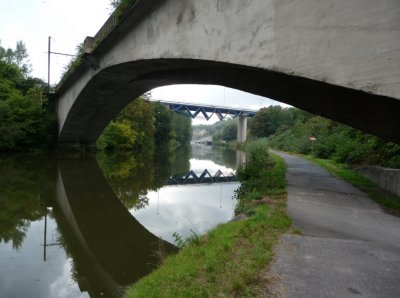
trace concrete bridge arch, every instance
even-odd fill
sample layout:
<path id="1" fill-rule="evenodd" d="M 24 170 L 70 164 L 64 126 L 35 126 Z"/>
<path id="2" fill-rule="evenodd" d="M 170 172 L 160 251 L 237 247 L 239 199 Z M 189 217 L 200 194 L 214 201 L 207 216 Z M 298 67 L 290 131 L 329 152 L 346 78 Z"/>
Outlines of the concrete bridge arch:
<path id="1" fill-rule="evenodd" d="M 82 63 L 74 73 L 58 87 L 59 143 L 93 143 L 110 120 L 127 104 L 136 97 L 153 88 L 166 85 L 191 83 L 221 85 L 268 97 L 341 122 L 392 141 L 400 142 L 399 118 L 400 112 L 400 3 L 396 0 L 375 1 L 371 0 L 338 1 L 292 0 L 206 0 L 202 1 L 190 0 L 138 0 L 121 21 L 94 49 L 88 47 Z"/>

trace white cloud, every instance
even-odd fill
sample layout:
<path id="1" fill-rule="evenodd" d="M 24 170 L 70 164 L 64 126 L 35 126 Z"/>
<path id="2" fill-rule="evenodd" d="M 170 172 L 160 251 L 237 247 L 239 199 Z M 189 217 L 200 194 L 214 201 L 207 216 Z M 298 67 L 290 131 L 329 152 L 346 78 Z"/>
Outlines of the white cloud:
<path id="1" fill-rule="evenodd" d="M 88 294 L 84 292 L 81 292 L 76 282 L 71 281 L 71 266 L 70 262 L 73 260 L 67 260 L 64 264 L 63 268 L 62 273 L 49 287 L 50 293 L 50 297 L 59 298 L 77 298 L 79 297 L 84 298 L 88 297 Z"/>

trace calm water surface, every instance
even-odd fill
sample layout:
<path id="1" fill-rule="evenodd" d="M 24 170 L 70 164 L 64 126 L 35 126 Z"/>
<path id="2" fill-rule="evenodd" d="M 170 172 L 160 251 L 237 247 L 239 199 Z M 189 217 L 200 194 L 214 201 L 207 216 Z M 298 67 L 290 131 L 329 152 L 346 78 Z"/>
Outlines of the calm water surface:
<path id="1" fill-rule="evenodd" d="M 187 177 L 187 183 L 193 182 L 193 174 L 199 177 L 206 169 L 213 177 L 218 171 L 226 176 L 231 175 L 236 167 L 236 152 L 198 145 L 173 153 L 158 152 L 153 156 L 137 156 L 129 154 L 109 155 L 100 154 L 94 158 L 71 157 L 55 159 L 42 157 L 0 156 L 0 298 L 27 297 L 118 297 L 122 292 L 121 288 L 133 283 L 153 270 L 160 262 L 160 256 L 176 252 L 173 233 L 187 237 L 193 233 L 200 234 L 220 223 L 231 219 L 236 202 L 233 198 L 234 191 L 240 184 L 236 182 L 220 183 L 170 185 L 173 177 L 178 180 Z"/>

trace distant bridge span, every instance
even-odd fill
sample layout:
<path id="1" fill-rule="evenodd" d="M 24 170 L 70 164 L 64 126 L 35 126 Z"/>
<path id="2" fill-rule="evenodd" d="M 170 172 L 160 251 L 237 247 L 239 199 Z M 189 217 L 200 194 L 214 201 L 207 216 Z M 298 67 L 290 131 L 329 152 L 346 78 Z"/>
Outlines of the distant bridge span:
<path id="1" fill-rule="evenodd" d="M 200 114 L 201 114 L 205 117 L 207 121 L 215 114 L 221 121 L 229 115 L 234 118 L 238 117 L 237 136 L 237 142 L 242 143 L 246 141 L 247 135 L 247 117 L 252 117 L 256 115 L 257 110 L 249 110 L 237 108 L 233 108 L 216 106 L 201 104 L 195 104 L 174 102 L 164 101 L 158 101 L 161 103 L 169 107 L 172 111 L 180 113 L 186 113 L 194 119 Z"/>
<path id="2" fill-rule="evenodd" d="M 179 102 L 175 102 L 160 100 L 154 100 L 155 102 L 159 102 L 169 107 L 172 111 L 177 112 L 185 112 L 194 119 L 200 114 L 204 116 L 208 121 L 215 114 L 221 121 L 229 115 L 234 118 L 239 117 L 252 117 L 256 114 L 257 110 L 244 109 L 240 108 L 228 107 L 215 106 L 206 104 L 188 103 Z"/>
<path id="3" fill-rule="evenodd" d="M 74 72 L 57 87 L 58 103 L 59 143 L 94 143 L 108 122 L 125 106 L 135 98 L 156 87 L 174 84 L 214 84 L 238 89 L 274 99 L 352 126 L 400 144 L 400 2 L 396 0 L 335 0 L 281 0 L 277 1 L 253 0 L 138 0 L 119 18 L 114 14 L 94 38 L 86 38 L 83 61 Z"/>

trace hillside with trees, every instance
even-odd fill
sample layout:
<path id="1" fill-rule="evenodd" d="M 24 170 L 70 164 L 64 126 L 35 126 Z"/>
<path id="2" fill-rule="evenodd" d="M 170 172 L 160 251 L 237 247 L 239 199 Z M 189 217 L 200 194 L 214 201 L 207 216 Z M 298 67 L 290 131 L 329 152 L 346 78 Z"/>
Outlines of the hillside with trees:
<path id="1" fill-rule="evenodd" d="M 210 125 L 198 125 L 194 126 L 194 134 L 205 137 L 208 136 L 212 138 L 213 142 L 217 142 L 226 141 L 224 142 L 235 141 L 237 138 L 237 134 L 238 120 L 234 118 L 235 119 L 226 119 L 215 123 Z M 248 129 L 252 122 L 252 118 L 248 118 Z"/>
<path id="2" fill-rule="evenodd" d="M 387 142 L 375 136 L 363 132 L 343 124 L 293 108 L 283 108 L 280 106 L 269 106 L 271 107 L 261 109 L 256 115 L 250 129 L 250 135 L 253 137 L 268 137 L 270 146 L 277 149 L 304 154 L 311 154 L 319 158 L 331 159 L 339 162 L 343 162 L 353 164 L 370 164 L 396 168 L 400 168 L 400 146 L 391 142 Z"/>

